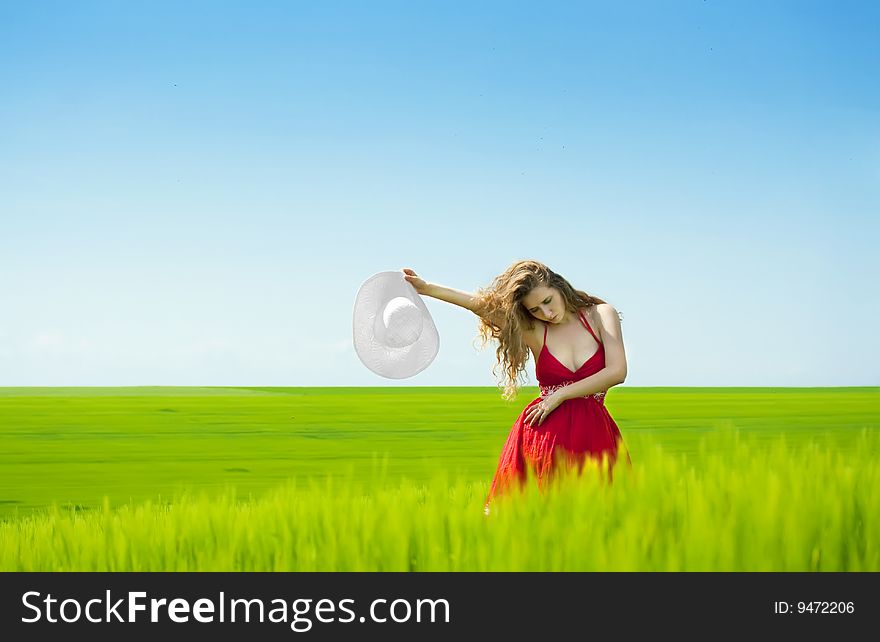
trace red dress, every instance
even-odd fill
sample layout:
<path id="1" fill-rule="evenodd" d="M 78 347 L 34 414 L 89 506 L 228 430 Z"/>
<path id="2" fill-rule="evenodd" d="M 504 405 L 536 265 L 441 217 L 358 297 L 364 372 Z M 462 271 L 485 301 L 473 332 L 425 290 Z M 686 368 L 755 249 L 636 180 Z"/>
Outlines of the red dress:
<path id="1" fill-rule="evenodd" d="M 547 415 L 541 425 L 528 426 L 525 419 L 528 409 L 559 388 L 597 373 L 605 367 L 604 347 L 583 315 L 578 311 L 579 319 L 599 345 L 597 351 L 574 372 L 562 364 L 551 354 L 546 345 L 547 327 L 545 323 L 543 347 L 537 358 L 536 373 L 542 395 L 529 403 L 515 422 L 504 445 L 486 503 L 487 508 L 494 497 L 503 493 L 515 479 L 522 486 L 531 472 L 535 477 L 540 488 L 550 477 L 555 467 L 564 464 L 577 466 L 580 472 L 588 455 L 600 462 L 604 454 L 612 466 L 616 460 L 619 446 L 623 445 L 620 431 L 604 405 L 605 391 L 563 402 Z M 626 452 L 627 463 L 631 464 L 630 456 Z M 611 480 L 611 465 L 607 472 Z"/>

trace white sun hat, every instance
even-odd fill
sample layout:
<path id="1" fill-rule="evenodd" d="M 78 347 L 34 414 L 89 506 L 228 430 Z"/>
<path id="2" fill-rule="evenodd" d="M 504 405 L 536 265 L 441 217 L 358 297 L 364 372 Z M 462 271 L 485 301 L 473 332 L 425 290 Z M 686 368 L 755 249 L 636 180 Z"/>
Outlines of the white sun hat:
<path id="1" fill-rule="evenodd" d="M 368 369 L 386 378 L 401 379 L 413 376 L 429 366 L 439 352 L 439 335 L 430 313 L 421 297 L 400 271 L 385 271 L 371 276 L 359 288 L 354 305 L 353 324 L 354 348 L 359 358 Z"/>

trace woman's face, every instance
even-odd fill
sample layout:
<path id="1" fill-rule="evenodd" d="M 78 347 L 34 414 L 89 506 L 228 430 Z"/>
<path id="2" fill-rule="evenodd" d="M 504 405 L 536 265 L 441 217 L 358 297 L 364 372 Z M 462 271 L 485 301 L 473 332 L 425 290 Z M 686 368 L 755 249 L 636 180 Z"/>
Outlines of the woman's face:
<path id="1" fill-rule="evenodd" d="M 537 286 L 531 290 L 522 300 L 522 304 L 532 316 L 542 321 L 559 324 L 564 321 L 566 316 L 566 308 L 565 303 L 560 293 L 556 288 L 544 286 Z"/>

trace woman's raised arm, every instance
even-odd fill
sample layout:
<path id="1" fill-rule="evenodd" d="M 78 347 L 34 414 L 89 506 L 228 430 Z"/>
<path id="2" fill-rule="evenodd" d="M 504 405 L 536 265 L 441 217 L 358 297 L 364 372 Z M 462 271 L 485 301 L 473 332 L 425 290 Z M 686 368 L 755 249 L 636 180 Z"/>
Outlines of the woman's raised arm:
<path id="1" fill-rule="evenodd" d="M 433 283 L 427 282 L 416 274 L 412 269 L 404 268 L 403 271 L 405 280 L 411 284 L 419 294 L 445 301 L 472 311 L 478 316 L 484 317 L 478 310 L 478 300 L 475 294 Z M 496 325 L 500 325 L 499 321 L 491 320 Z"/>

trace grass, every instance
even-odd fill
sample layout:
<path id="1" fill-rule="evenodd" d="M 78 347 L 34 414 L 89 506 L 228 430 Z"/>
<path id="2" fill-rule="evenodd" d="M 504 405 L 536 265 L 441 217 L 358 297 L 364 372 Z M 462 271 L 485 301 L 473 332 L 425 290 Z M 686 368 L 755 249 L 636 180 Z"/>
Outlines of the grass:
<path id="1" fill-rule="evenodd" d="M 298 570 L 458 571 L 509 570 L 753 570 L 880 571 L 880 436 L 877 411 L 880 389 L 613 389 L 606 400 L 633 458 L 633 469 L 619 467 L 610 486 L 591 473 L 578 480 L 564 479 L 542 497 L 531 485 L 524 496 L 507 498 L 487 517 L 481 512 L 486 490 L 508 427 L 530 397 L 529 390 L 514 404 L 503 403 L 492 389 L 419 388 L 349 389 L 7 389 L 0 389 L 0 492 L 4 521 L 0 521 L 0 570 Z"/>

